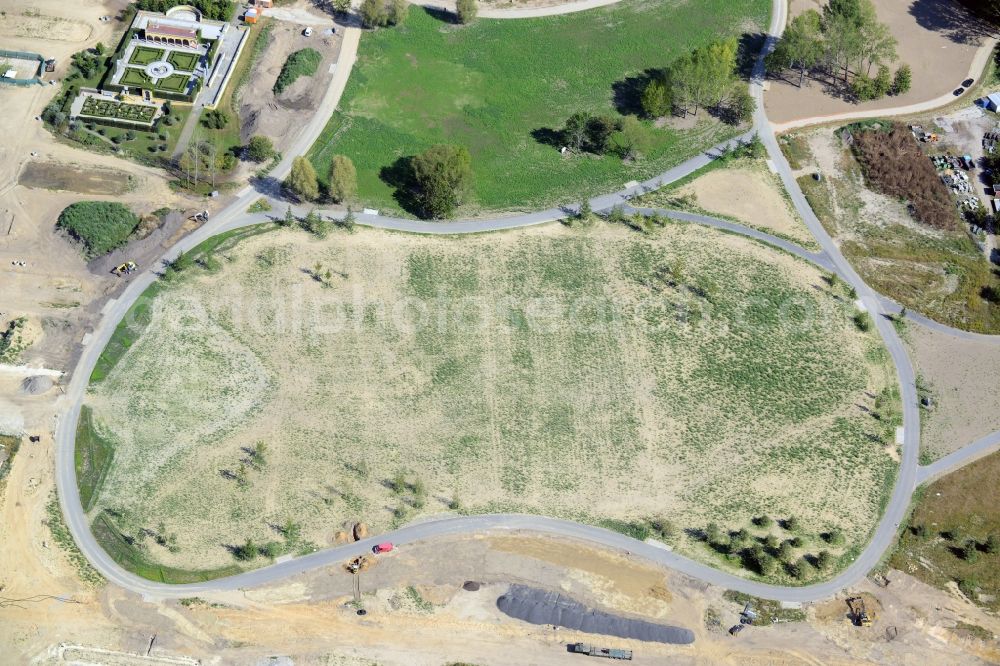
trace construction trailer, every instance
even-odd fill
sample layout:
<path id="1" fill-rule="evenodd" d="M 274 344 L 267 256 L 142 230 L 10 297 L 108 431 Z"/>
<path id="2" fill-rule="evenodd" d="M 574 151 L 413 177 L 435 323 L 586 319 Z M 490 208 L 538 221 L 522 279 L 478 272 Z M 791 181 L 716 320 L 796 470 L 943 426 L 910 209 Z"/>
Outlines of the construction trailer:
<path id="1" fill-rule="evenodd" d="M 577 654 L 582 654 L 595 657 L 599 657 L 620 660 L 632 660 L 633 651 L 613 648 L 602 648 L 583 643 L 575 643 L 570 646 L 570 651 Z"/>

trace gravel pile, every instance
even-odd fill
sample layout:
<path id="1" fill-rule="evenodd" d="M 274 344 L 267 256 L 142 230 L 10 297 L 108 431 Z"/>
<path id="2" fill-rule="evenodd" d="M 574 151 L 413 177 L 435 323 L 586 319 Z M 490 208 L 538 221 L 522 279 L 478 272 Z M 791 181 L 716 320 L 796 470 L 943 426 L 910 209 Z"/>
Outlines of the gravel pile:
<path id="1" fill-rule="evenodd" d="M 39 395 L 44 393 L 51 389 L 54 384 L 53 378 L 46 376 L 32 376 L 24 379 L 21 385 L 21 389 L 22 393 L 30 395 Z"/>
<path id="2" fill-rule="evenodd" d="M 538 625 L 549 624 L 589 633 L 606 635 L 669 644 L 691 644 L 694 640 L 694 633 L 687 629 L 621 617 L 589 608 L 572 599 L 559 594 L 521 585 L 512 585 L 507 593 L 498 598 L 497 607 L 507 615 Z"/>

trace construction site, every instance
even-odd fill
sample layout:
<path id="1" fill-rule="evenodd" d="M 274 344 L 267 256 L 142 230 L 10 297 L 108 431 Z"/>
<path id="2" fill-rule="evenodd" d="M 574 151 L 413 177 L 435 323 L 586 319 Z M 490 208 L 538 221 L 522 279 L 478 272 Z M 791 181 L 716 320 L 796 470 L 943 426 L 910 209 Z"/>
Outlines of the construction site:
<path id="1" fill-rule="evenodd" d="M 348 202 L 295 201 L 283 187 L 294 158 L 309 154 L 339 104 L 361 42 L 407 34 L 407 24 L 363 30 L 361 14 L 310 1 L 142 3 L 167 19 L 190 21 L 213 11 L 221 35 L 249 33 L 245 58 L 222 107 L 229 126 L 207 129 L 196 109 L 84 93 L 73 130 L 92 144 L 47 129 L 43 114 L 84 53 L 109 59 L 134 23 L 127 0 L 34 0 L 26 5 L 1 2 L 0 171 L 0 664 L 186 666 L 217 664 L 371 666 L 528 666 L 611 664 L 999 664 L 997 470 L 996 334 L 1000 321 L 988 299 L 1000 283 L 994 270 L 997 155 L 1000 137 L 995 108 L 938 108 L 881 119 L 836 118 L 786 134 L 764 114 L 787 123 L 853 108 L 850 101 L 777 81 L 768 97 L 746 79 L 760 113 L 733 132 L 763 138 L 762 154 L 719 165 L 710 161 L 730 148 L 713 146 L 665 174 L 677 185 L 641 196 L 634 182 L 591 202 L 508 217 L 429 222 L 393 217 Z M 860 105 L 863 112 L 922 102 L 959 82 L 995 41 L 990 34 L 972 34 L 947 0 L 877 7 L 898 36 L 901 57 L 928 71 L 905 96 Z M 213 78 L 197 28 L 155 24 L 119 54 L 121 78 L 184 95 Z M 259 162 L 241 159 L 218 181 L 163 168 L 207 135 L 232 156 L 255 135 L 269 137 L 273 154 Z M 97 252 L 60 224 L 64 211 L 81 202 L 124 211 L 128 228 Z M 481 2 L 477 21 L 527 20 L 562 26 L 561 13 L 602 12 L 601 1 Z M 471 32 L 450 0 L 406 9 L 448 40 Z M 315 47 L 318 69 L 275 95 L 273 85 L 291 52 Z M 786 18 L 823 3 L 794 0 L 771 6 L 772 26 L 748 22 L 754 32 L 780 33 Z M 486 118 L 497 110 L 486 90 L 480 99 L 454 102 Z M 95 118 L 161 126 L 126 141 L 129 128 L 91 122 Z M 525 70 L 566 99 L 565 81 L 548 79 L 542 61 Z M 628 202 L 679 216 L 633 218 Z M 698 4 L 679 4 L 696 18 L 680 30 L 702 31 Z M 660 5 L 622 0 L 616 10 L 647 12 Z M 398 64 L 403 75 L 428 64 L 410 55 Z M 669 61 L 630 62 L 628 77 Z M 476 81 L 468 62 L 448 69 Z M 862 278 L 841 268 L 838 246 Z M 973 73 L 991 95 L 989 71 Z M 674 131 L 641 117 L 647 131 Z M 318 215 L 327 236 L 309 230 Z"/>

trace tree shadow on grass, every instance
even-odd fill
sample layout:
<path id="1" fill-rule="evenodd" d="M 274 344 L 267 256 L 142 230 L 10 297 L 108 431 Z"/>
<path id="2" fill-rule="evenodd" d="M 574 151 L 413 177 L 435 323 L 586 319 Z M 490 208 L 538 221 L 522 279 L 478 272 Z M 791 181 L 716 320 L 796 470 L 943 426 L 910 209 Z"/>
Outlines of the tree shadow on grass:
<path id="1" fill-rule="evenodd" d="M 766 35 L 762 33 L 743 33 L 738 40 L 737 55 L 737 64 L 736 68 L 737 74 L 740 78 L 747 80 L 751 78 L 758 55 L 765 42 Z"/>
<path id="2" fill-rule="evenodd" d="M 644 114 L 641 102 L 642 93 L 651 81 L 663 75 L 663 69 L 649 68 L 641 73 L 616 82 L 612 84 L 613 102 L 616 109 L 620 114 L 641 116 Z"/>
<path id="3" fill-rule="evenodd" d="M 550 128 L 538 128 L 531 131 L 531 136 L 539 143 L 551 146 L 558 149 L 565 145 L 565 140 L 562 131 Z"/>
<path id="4" fill-rule="evenodd" d="M 457 24 L 457 17 L 454 13 L 441 8 L 424 6 L 423 9 L 431 17 L 448 24 Z"/>
<path id="5" fill-rule="evenodd" d="M 392 165 L 383 167 L 378 174 L 381 180 L 395 189 L 393 197 L 401 208 L 412 214 L 421 216 L 421 207 L 417 198 L 417 183 L 414 175 L 412 163 L 412 156 L 405 156 L 397 159 Z"/>

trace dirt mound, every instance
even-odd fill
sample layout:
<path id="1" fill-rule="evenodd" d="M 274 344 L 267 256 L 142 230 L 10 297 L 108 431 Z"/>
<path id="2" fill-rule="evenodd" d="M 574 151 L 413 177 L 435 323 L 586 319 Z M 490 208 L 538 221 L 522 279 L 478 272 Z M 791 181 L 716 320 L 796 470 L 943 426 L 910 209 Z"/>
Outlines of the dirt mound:
<path id="1" fill-rule="evenodd" d="M 54 381 L 50 376 L 39 375 L 25 378 L 21 385 L 21 392 L 28 395 L 40 395 L 51 389 L 54 385 Z"/>

